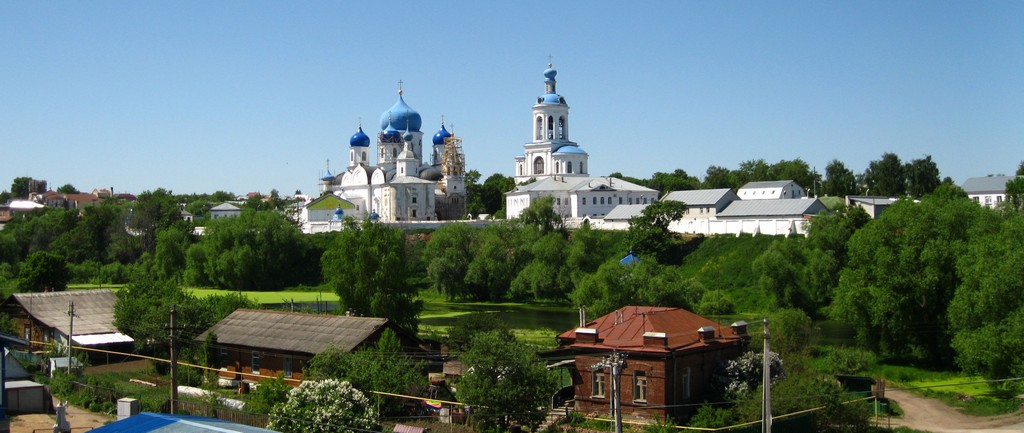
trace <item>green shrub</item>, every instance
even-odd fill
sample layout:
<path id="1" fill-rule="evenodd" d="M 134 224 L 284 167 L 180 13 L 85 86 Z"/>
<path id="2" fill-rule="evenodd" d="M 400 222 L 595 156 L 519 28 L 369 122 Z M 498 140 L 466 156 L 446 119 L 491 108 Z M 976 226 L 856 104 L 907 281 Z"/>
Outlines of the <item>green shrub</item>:
<path id="1" fill-rule="evenodd" d="M 824 357 L 825 367 L 826 371 L 832 374 L 859 374 L 869 370 L 874 367 L 877 361 L 874 353 L 863 349 L 844 347 L 832 347 L 826 350 Z"/>

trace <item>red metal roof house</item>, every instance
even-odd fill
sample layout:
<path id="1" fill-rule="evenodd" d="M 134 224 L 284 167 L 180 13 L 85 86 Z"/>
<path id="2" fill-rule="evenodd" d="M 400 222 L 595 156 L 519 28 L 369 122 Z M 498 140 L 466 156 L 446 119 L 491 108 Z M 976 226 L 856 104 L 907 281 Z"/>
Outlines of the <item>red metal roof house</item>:
<path id="1" fill-rule="evenodd" d="M 745 351 L 750 339 L 743 321 L 727 327 L 683 309 L 662 307 L 626 306 L 592 321 L 581 318 L 582 326 L 559 335 L 560 349 L 570 351 L 574 356 L 573 380 L 575 407 L 579 412 L 603 414 L 609 412 L 611 397 L 611 369 L 596 366 L 614 352 L 626 356 L 619 382 L 621 405 L 624 415 L 646 418 L 670 416 L 677 418 L 692 412 L 693 404 L 701 402 L 711 376 L 719 362 L 735 358 Z"/>

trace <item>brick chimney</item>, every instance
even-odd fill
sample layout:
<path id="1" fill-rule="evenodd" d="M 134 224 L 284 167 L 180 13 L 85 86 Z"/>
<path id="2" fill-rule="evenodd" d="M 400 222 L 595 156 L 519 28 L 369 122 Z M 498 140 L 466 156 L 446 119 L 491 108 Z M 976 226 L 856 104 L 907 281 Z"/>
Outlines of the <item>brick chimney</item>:
<path id="1" fill-rule="evenodd" d="M 643 346 L 646 347 L 659 348 L 663 348 L 667 347 L 667 334 L 663 332 L 645 332 L 643 335 Z"/>
<path id="2" fill-rule="evenodd" d="M 576 343 L 595 344 L 598 342 L 598 333 L 597 329 L 591 328 L 580 327 L 575 330 L 576 338 Z"/>

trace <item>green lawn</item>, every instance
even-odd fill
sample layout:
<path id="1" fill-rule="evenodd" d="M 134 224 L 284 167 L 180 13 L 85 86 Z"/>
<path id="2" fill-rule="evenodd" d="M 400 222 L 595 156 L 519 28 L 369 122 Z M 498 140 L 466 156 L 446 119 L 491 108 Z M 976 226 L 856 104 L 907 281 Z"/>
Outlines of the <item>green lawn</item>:
<path id="1" fill-rule="evenodd" d="M 926 397 L 938 399 L 953 407 L 960 408 L 965 414 L 977 416 L 989 416 L 1013 412 L 1019 408 L 1019 402 L 1014 398 L 1015 392 L 1011 389 L 994 386 L 984 382 L 984 378 L 956 372 L 927 370 L 915 367 L 888 365 L 882 364 L 869 371 L 870 376 L 885 378 L 889 388 L 907 388 Z"/>
<path id="2" fill-rule="evenodd" d="M 338 302 L 338 297 L 334 292 L 328 291 L 323 292 L 297 291 L 282 291 L 270 292 L 242 291 L 241 294 L 261 304 L 286 304 L 291 302 L 314 303 L 318 301 L 325 302 Z M 203 298 L 215 295 L 231 295 L 236 296 L 240 292 L 216 289 L 189 289 L 197 298 Z"/>

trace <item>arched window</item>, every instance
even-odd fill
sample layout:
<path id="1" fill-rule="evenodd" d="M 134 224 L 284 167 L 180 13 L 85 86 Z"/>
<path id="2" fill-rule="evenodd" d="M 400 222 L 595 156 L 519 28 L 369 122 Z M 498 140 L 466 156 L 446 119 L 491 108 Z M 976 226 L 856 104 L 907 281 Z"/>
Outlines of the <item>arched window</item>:
<path id="1" fill-rule="evenodd" d="M 555 173 L 561 173 L 561 164 L 560 162 L 556 162 L 555 165 Z"/>
<path id="2" fill-rule="evenodd" d="M 565 127 L 565 121 L 564 117 L 559 117 L 558 122 L 558 138 L 560 139 L 564 139 L 566 138 Z"/>
<path id="3" fill-rule="evenodd" d="M 536 133 L 535 135 L 537 140 L 539 140 L 543 138 L 543 120 L 542 116 L 538 116 L 536 119 L 536 125 L 535 129 Z"/>
<path id="4" fill-rule="evenodd" d="M 363 151 L 362 154 L 362 158 L 361 162 L 365 162 L 367 159 L 367 155 L 366 151 Z"/>
<path id="5" fill-rule="evenodd" d="M 573 162 L 569 161 L 567 162 L 566 163 L 566 172 L 571 174 L 572 172 L 573 174 L 572 164 L 572 163 Z"/>
<path id="6" fill-rule="evenodd" d="M 544 161 L 542 157 L 539 156 L 535 158 L 534 163 L 534 169 L 533 174 L 544 174 Z"/>
<path id="7" fill-rule="evenodd" d="M 552 116 L 548 116 L 547 135 L 547 139 L 553 139 L 554 137 L 553 127 L 554 122 Z"/>
<path id="8" fill-rule="evenodd" d="M 392 158 L 396 158 L 397 156 L 397 148 L 392 148 Z"/>
<path id="9" fill-rule="evenodd" d="M 579 165 L 579 170 L 580 174 L 586 174 L 586 172 L 583 161 L 582 163 L 581 161 Z"/>
<path id="10" fill-rule="evenodd" d="M 350 151 L 350 161 L 354 162 L 355 155 L 354 151 Z"/>
<path id="11" fill-rule="evenodd" d="M 522 172 L 523 170 L 522 164 L 518 164 L 517 167 L 518 175 L 521 176 L 524 174 Z"/>

